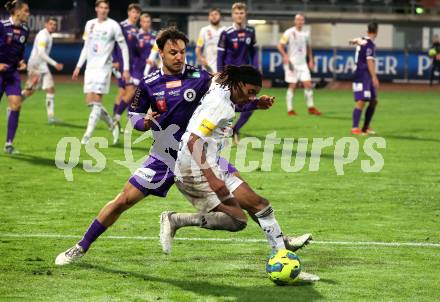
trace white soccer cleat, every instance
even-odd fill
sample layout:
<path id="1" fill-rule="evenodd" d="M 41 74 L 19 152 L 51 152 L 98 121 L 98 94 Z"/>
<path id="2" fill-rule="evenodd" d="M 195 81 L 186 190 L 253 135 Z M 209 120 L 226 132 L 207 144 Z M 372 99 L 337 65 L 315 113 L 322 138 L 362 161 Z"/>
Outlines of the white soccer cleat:
<path id="1" fill-rule="evenodd" d="M 85 145 L 89 142 L 90 138 L 89 136 L 84 135 L 81 141 L 81 144 L 84 145 Z"/>
<path id="2" fill-rule="evenodd" d="M 308 233 L 307 233 L 297 237 L 284 236 L 284 241 L 286 249 L 290 250 L 290 251 L 294 252 L 308 244 L 311 239 L 312 241 L 312 235 Z"/>
<path id="3" fill-rule="evenodd" d="M 64 252 L 59 254 L 56 258 L 55 260 L 55 264 L 60 266 L 69 264 L 77 261 L 85 255 L 85 251 L 84 250 L 80 245 L 76 244 L 76 245 Z"/>
<path id="4" fill-rule="evenodd" d="M 112 127 L 111 130 L 113 138 L 113 145 L 114 145 L 118 144 L 119 140 L 120 132 L 120 126 L 119 122 L 115 122 Z"/>
<path id="5" fill-rule="evenodd" d="M 301 271 L 298 277 L 298 281 L 307 282 L 315 282 L 320 280 L 320 277 L 317 275 L 312 274 Z"/>
<path id="6" fill-rule="evenodd" d="M 163 252 L 166 254 L 170 254 L 171 252 L 172 245 L 172 241 L 175 235 L 176 231 L 177 230 L 175 225 L 171 218 L 172 214 L 176 213 L 175 212 L 167 211 L 161 213 L 160 220 L 160 241 L 162 248 Z"/>

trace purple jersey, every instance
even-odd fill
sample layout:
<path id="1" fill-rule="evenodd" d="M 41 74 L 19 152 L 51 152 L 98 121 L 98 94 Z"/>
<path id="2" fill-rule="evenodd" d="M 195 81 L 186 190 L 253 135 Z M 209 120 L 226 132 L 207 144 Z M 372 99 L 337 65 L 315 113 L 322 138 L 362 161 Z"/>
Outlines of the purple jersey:
<path id="1" fill-rule="evenodd" d="M 217 68 L 219 72 L 223 70 L 226 65 L 237 65 L 250 64 L 257 68 L 258 68 L 258 58 L 257 51 L 255 46 L 256 42 L 255 30 L 253 27 L 247 26 L 244 28 L 236 29 L 235 25 L 227 28 L 221 33 L 218 44 L 217 63 Z"/>
<path id="2" fill-rule="evenodd" d="M 355 58 L 356 68 L 354 72 L 354 81 L 360 81 L 364 80 L 366 76 L 371 77 L 368 68 L 367 59 L 375 59 L 375 45 L 371 39 L 367 37 L 362 38 L 363 45 L 359 45 L 356 49 Z"/>
<path id="3" fill-rule="evenodd" d="M 136 54 L 137 38 L 138 29 L 136 25 L 132 25 L 127 21 L 129 20 L 125 20 L 121 22 L 120 21 L 120 25 L 126 41 L 129 53 L 130 73 L 132 72 L 132 68 L 135 58 Z M 123 64 L 122 53 L 118 45 L 116 44 L 114 49 L 113 56 L 113 62 L 119 63 L 121 74 L 123 71 Z"/>
<path id="4" fill-rule="evenodd" d="M 7 64 L 9 65 L 8 69 L 3 72 L 12 72 L 17 70 L 18 64 L 23 58 L 25 47 L 29 34 L 29 30 L 26 24 L 22 24 L 17 26 L 13 24 L 11 18 L 9 20 L 0 20 L 0 63 Z"/>
<path id="5" fill-rule="evenodd" d="M 137 39 L 136 56 L 134 60 L 133 72 L 136 78 L 143 78 L 143 75 L 146 64 L 146 60 L 147 60 L 151 52 L 151 50 L 155 44 L 157 35 L 156 31 L 145 32 L 140 29 L 137 35 Z"/>
<path id="6" fill-rule="evenodd" d="M 151 128 L 154 131 L 164 130 L 173 124 L 179 127 L 173 136 L 178 143 L 185 131 L 190 118 L 195 110 L 204 94 L 208 91 L 211 81 L 211 76 L 206 72 L 189 65 L 185 65 L 184 69 L 180 75 L 166 75 L 161 70 L 157 70 L 149 75 L 140 83 L 129 109 L 130 116 L 136 113 L 145 114 L 150 108 L 154 111 L 162 114 L 158 120 L 160 128 L 156 125 Z M 177 149 L 170 152 L 175 159 L 177 154 Z"/>

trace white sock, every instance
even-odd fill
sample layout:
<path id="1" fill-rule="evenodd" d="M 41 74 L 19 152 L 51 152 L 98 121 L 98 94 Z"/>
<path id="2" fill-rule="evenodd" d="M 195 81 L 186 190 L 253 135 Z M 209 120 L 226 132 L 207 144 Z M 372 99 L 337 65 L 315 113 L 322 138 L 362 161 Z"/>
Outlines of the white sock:
<path id="1" fill-rule="evenodd" d="M 100 118 L 102 109 L 102 105 L 99 103 L 91 103 L 89 106 L 91 107 L 91 111 L 89 117 L 87 128 L 85 133 L 84 136 L 91 137 L 94 130 Z"/>
<path id="2" fill-rule="evenodd" d="M 121 118 L 121 115 L 119 114 L 115 114 L 113 118 L 114 118 L 114 121 L 119 122 Z"/>
<path id="3" fill-rule="evenodd" d="M 113 124 L 113 121 L 111 117 L 107 111 L 104 106 L 101 106 L 101 116 L 100 116 L 103 121 L 107 124 L 109 128 L 112 128 Z"/>
<path id="4" fill-rule="evenodd" d="M 289 88 L 288 87 L 286 94 L 286 100 L 287 110 L 288 112 L 293 110 L 293 106 L 294 90 Z"/>
<path id="5" fill-rule="evenodd" d="M 259 212 L 255 214 L 262 229 L 265 234 L 269 244 L 274 252 L 275 251 L 285 248 L 284 238 L 280 227 L 276 219 L 271 205 L 268 206 Z"/>
<path id="6" fill-rule="evenodd" d="M 46 104 L 47 114 L 49 119 L 54 117 L 54 94 L 47 93 L 46 96 Z"/>
<path id="7" fill-rule="evenodd" d="M 313 94 L 313 90 L 311 89 L 305 89 L 304 92 L 304 94 L 306 102 L 308 108 L 314 107 Z"/>
<path id="8" fill-rule="evenodd" d="M 26 90 L 22 90 L 21 92 L 22 102 L 28 97 L 25 95 Z"/>

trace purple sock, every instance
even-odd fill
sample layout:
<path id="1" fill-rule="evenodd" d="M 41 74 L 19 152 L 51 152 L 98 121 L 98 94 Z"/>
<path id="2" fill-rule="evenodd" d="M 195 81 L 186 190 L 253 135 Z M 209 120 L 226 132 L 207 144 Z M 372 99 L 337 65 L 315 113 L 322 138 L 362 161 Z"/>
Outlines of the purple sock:
<path id="1" fill-rule="evenodd" d="M 353 118 L 353 127 L 351 128 L 357 128 L 359 127 L 359 123 L 362 112 L 363 111 L 357 108 L 354 108 L 352 116 Z"/>
<path id="2" fill-rule="evenodd" d="M 240 116 L 233 128 L 234 133 L 236 133 L 238 134 L 240 130 L 249 119 L 253 113 L 253 111 L 244 111 L 246 112 L 241 112 Z"/>
<path id="3" fill-rule="evenodd" d="M 362 129 L 362 131 L 366 131 L 369 127 L 369 125 L 374 114 L 375 110 L 375 105 L 370 104 L 367 108 L 366 110 L 365 117 L 364 125 Z"/>
<path id="4" fill-rule="evenodd" d="M 115 115 L 118 107 L 118 104 L 114 104 L 113 109 L 113 117 Z"/>
<path id="5" fill-rule="evenodd" d="M 84 235 L 82 240 L 78 243 L 84 250 L 85 251 L 87 251 L 92 243 L 104 232 L 105 232 L 107 228 L 103 225 L 96 219 L 95 219 L 89 227 L 85 234 Z"/>
<path id="6" fill-rule="evenodd" d="M 127 103 L 122 100 L 121 101 L 119 104 L 118 108 L 116 110 L 116 114 L 122 115 L 122 114 L 127 107 Z"/>
<path id="7" fill-rule="evenodd" d="M 13 110 L 9 111 L 8 120 L 8 125 L 6 142 L 12 144 L 14 138 L 18 127 L 19 117 L 20 111 L 11 111 Z"/>

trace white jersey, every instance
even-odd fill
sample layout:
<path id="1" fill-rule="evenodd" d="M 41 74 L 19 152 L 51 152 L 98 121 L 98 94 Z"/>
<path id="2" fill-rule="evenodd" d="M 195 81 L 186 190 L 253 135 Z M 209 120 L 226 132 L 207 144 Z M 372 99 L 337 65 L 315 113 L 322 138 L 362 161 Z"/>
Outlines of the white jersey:
<path id="1" fill-rule="evenodd" d="M 224 27 L 216 27 L 209 25 L 201 28 L 197 42 L 197 47 L 203 47 L 203 56 L 206 58 L 208 66 L 212 69 L 213 72 L 217 72 L 217 53 L 218 43 L 220 36 L 221 32 L 226 28 Z"/>
<path id="2" fill-rule="evenodd" d="M 217 164 L 220 152 L 224 147 L 228 137 L 232 136 L 232 123 L 235 116 L 235 106 L 230 97 L 231 95 L 229 89 L 221 87 L 219 84 L 213 83 L 208 91 L 202 99 L 200 104 L 192 115 L 186 131 L 181 140 L 182 147 L 178 157 L 186 157 L 191 155 L 187 145 L 191 132 L 202 138 L 208 145 L 206 149 L 207 162 L 212 166 Z"/>
<path id="3" fill-rule="evenodd" d="M 306 61 L 307 52 L 307 48 L 309 44 L 309 32 L 303 30 L 299 31 L 293 26 L 285 31 L 280 40 L 281 44 L 287 45 L 287 52 L 291 63 L 295 66 L 300 66 L 307 65 L 307 59 Z"/>
<path id="4" fill-rule="evenodd" d="M 117 22 L 109 18 L 101 22 L 96 18 L 91 20 L 86 23 L 83 37 L 84 41 L 84 45 L 78 62 L 77 67 L 81 68 L 85 61 L 87 61 L 86 69 L 92 69 L 111 68 L 112 64 L 112 54 L 116 41 L 118 44 L 122 53 L 125 71 L 129 69 L 129 57 L 127 45 L 120 26 Z"/>
<path id="5" fill-rule="evenodd" d="M 43 29 L 38 32 L 35 38 L 33 46 L 28 63 L 28 70 L 31 71 L 41 73 L 45 73 L 49 72 L 48 64 L 54 66 L 58 63 L 56 61 L 49 57 L 52 47 L 53 39 L 51 35 L 47 29 Z"/>

